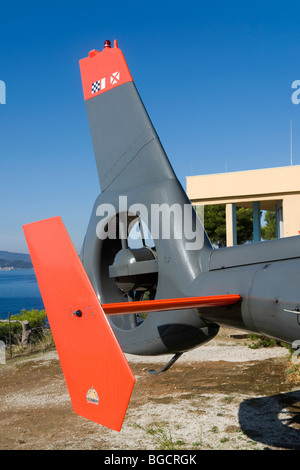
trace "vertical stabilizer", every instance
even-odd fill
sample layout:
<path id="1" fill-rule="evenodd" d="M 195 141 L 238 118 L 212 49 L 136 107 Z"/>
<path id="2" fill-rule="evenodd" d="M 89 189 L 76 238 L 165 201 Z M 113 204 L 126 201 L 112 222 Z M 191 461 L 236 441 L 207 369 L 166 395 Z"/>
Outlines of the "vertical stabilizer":
<path id="1" fill-rule="evenodd" d="M 174 173 L 138 93 L 122 52 L 115 41 L 112 48 L 108 40 L 102 52 L 96 50 L 90 51 L 89 56 L 79 61 L 84 95 L 100 183 L 102 192 L 108 190 L 125 190 L 133 186 L 154 182 L 164 179 L 176 178 Z"/>

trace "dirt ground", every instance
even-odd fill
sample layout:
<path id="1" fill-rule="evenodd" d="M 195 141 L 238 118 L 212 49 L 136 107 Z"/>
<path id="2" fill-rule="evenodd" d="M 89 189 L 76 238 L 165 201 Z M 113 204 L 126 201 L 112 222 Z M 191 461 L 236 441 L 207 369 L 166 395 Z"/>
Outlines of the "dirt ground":
<path id="1" fill-rule="evenodd" d="M 74 414 L 72 408 L 56 352 L 39 353 L 30 357 L 8 361 L 0 367 L 0 450 L 152 450 L 156 449 L 179 450 L 229 450 L 300 449 L 300 387 L 288 381 L 287 366 L 288 350 L 281 347 L 257 349 L 249 349 L 249 340 L 236 337 L 237 331 L 223 329 L 211 342 L 184 355 L 164 374 L 154 376 L 148 373 L 149 368 L 159 369 L 169 358 L 139 358 L 128 354 L 127 358 L 136 377 L 136 382 L 122 429 L 120 433 L 107 429 Z"/>

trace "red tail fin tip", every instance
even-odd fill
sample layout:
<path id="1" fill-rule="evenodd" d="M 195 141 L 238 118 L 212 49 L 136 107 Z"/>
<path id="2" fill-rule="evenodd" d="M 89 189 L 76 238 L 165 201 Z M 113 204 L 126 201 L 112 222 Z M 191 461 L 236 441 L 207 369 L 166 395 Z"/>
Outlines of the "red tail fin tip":
<path id="1" fill-rule="evenodd" d="M 79 61 L 81 73 L 84 98 L 86 100 L 90 99 L 125 83 L 133 81 L 125 59 L 122 52 L 118 47 L 118 43 L 115 39 L 114 43 L 114 47 L 111 49 L 111 43 L 108 39 L 104 44 L 104 48 L 101 52 L 96 50 L 89 51 L 89 56 Z"/>

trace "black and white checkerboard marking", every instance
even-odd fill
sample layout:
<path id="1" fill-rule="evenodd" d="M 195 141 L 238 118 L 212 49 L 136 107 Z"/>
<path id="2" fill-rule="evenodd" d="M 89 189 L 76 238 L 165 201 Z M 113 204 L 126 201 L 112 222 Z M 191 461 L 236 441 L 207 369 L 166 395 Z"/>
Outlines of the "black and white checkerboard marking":
<path id="1" fill-rule="evenodd" d="M 101 90 L 105 89 L 106 83 L 106 79 L 104 78 L 101 79 L 92 83 L 92 91 L 91 89 L 92 94 L 99 92 Z"/>
<path id="2" fill-rule="evenodd" d="M 93 82 L 92 87 L 92 94 L 93 94 L 99 91 L 100 89 L 100 80 L 99 80 L 95 82 Z"/>

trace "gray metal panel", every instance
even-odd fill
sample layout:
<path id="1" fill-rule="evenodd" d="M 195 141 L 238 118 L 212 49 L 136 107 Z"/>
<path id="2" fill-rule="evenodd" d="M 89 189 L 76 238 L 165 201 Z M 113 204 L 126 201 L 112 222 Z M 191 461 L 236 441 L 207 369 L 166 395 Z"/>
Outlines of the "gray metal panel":
<path id="1" fill-rule="evenodd" d="M 129 82 L 115 88 L 86 101 L 86 105 L 100 184 L 102 192 L 116 189 L 122 191 L 138 185 L 165 179 L 176 178 L 172 168 L 137 91 L 133 82 Z"/>
<path id="2" fill-rule="evenodd" d="M 250 244 L 248 245 L 241 245 L 214 250 L 212 251 L 209 266 L 209 270 L 214 270 L 246 265 L 271 262 L 276 260 L 291 259 L 296 258 L 300 256 L 300 236 L 295 236 L 282 239 L 268 241 Z"/>
<path id="3" fill-rule="evenodd" d="M 158 265 L 157 260 L 148 260 L 146 261 L 140 261 L 134 264 L 127 264 L 119 266 L 109 266 L 109 276 L 111 277 L 130 276 L 139 274 L 143 274 L 148 271 L 149 273 L 158 271 Z"/>

